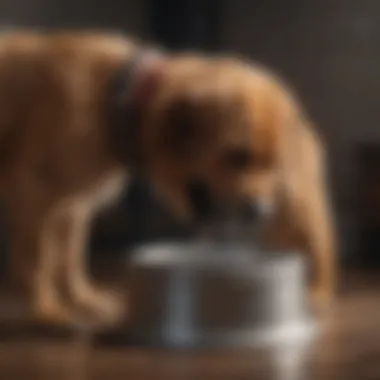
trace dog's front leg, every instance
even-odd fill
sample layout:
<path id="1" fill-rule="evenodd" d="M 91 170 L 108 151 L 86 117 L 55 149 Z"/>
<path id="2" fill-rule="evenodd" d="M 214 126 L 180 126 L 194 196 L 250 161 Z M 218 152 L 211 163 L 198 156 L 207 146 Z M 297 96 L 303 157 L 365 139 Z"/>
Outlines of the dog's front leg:
<path id="1" fill-rule="evenodd" d="M 285 171 L 287 187 L 286 196 L 287 202 L 285 202 L 289 208 L 287 213 L 300 233 L 300 248 L 310 257 L 312 275 L 311 282 L 311 297 L 315 306 L 323 312 L 329 309 L 332 304 L 336 284 L 337 270 L 337 252 L 335 226 L 329 192 L 329 187 L 326 169 L 326 159 L 323 144 L 312 131 L 314 127 L 306 125 L 298 129 L 297 150 L 294 144 L 288 143 L 288 158 L 285 162 L 290 164 L 289 168 Z"/>
<path id="2" fill-rule="evenodd" d="M 121 303 L 115 295 L 109 292 L 99 289 L 93 285 L 89 278 L 90 277 L 86 258 L 86 244 L 89 236 L 90 226 L 92 215 L 91 208 L 83 205 L 76 205 L 67 210 L 66 219 L 66 248 L 62 256 L 65 261 L 65 272 L 66 282 L 70 297 L 74 304 L 84 311 L 92 313 L 103 321 L 112 321 L 118 318 L 122 311 Z"/>
<path id="3" fill-rule="evenodd" d="M 305 225 L 304 225 L 306 249 L 311 256 L 313 275 L 311 285 L 311 296 L 315 306 L 323 311 L 331 305 L 336 285 L 336 281 L 337 271 L 335 233 L 332 219 L 332 215 L 329 209 L 329 204 L 324 193 L 323 189 L 314 188 L 313 194 L 309 194 L 309 198 L 304 210 L 304 217 Z"/>

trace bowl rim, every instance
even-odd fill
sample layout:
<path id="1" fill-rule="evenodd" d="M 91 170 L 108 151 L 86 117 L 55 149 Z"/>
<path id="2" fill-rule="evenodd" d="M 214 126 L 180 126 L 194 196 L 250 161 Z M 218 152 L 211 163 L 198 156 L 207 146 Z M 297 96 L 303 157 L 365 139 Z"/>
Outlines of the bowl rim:
<path id="1" fill-rule="evenodd" d="M 251 273 L 255 268 L 259 271 L 282 269 L 287 266 L 304 266 L 304 255 L 295 250 L 273 251 L 265 250 L 259 250 L 256 246 L 246 243 L 230 245 L 221 249 L 216 245 L 205 242 L 197 243 L 180 242 L 176 241 L 164 241 L 166 242 L 146 243 L 140 244 L 133 249 L 131 254 L 128 258 L 128 265 L 133 266 L 157 268 L 163 267 L 172 268 L 174 267 L 186 269 L 194 269 L 215 267 L 228 268 L 232 270 L 237 268 L 241 269 L 247 268 Z"/>

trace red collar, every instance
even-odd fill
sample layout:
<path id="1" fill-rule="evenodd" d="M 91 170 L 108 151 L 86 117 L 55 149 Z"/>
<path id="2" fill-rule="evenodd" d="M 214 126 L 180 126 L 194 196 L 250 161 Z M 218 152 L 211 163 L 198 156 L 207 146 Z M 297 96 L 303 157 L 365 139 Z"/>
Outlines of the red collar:
<path id="1" fill-rule="evenodd" d="M 153 96 L 161 78 L 164 60 L 163 56 L 160 52 L 153 50 L 143 50 L 138 52 L 133 59 L 125 63 L 114 79 L 116 87 L 116 93 L 114 93 L 114 99 L 122 106 L 143 106 Z"/>
<path id="2" fill-rule="evenodd" d="M 153 50 L 144 50 L 137 53 L 133 59 L 126 62 L 119 68 L 111 81 L 111 92 L 109 98 L 110 124 L 110 139 L 117 156 L 118 160 L 134 169 L 138 168 L 142 165 L 141 148 L 141 119 L 144 111 L 153 98 L 161 79 L 164 59 L 160 53 Z"/>

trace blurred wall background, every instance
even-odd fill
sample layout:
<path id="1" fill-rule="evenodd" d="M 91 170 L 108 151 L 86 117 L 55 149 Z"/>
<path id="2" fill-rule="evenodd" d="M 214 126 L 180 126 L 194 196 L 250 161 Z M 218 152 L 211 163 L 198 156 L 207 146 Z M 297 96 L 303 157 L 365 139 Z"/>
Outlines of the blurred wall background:
<path id="1" fill-rule="evenodd" d="M 189 47 L 243 53 L 274 68 L 292 83 L 300 95 L 304 105 L 325 138 L 329 156 L 329 174 L 337 217 L 342 239 L 344 253 L 348 258 L 355 250 L 355 241 L 357 228 L 355 191 L 356 152 L 360 145 L 369 142 L 374 146 L 380 145 L 380 103 L 378 92 L 380 81 L 380 2 L 376 0 L 256 0 L 91 0 L 0 0 L 0 24 L 5 28 L 15 26 L 66 27 L 94 27 L 114 29 L 130 33 L 142 38 L 160 42 L 173 49 Z M 163 210 L 156 212 L 158 207 L 150 198 L 143 184 L 137 182 L 120 207 L 107 213 L 94 231 L 94 247 L 101 247 L 115 245 L 120 246 L 138 240 L 176 234 L 183 235 L 189 232 L 175 224 Z"/>

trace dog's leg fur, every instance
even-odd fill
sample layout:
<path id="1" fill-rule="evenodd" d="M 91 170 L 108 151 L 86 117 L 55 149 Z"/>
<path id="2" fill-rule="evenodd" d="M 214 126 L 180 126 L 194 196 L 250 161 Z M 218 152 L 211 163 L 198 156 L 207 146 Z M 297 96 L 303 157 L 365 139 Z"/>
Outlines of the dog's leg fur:
<path id="1" fill-rule="evenodd" d="M 335 240 L 331 213 L 329 209 L 329 204 L 323 182 L 318 180 L 308 189 L 309 193 L 309 202 L 306 203 L 303 211 L 305 224 L 304 227 L 306 250 L 311 253 L 313 268 L 313 274 L 311 286 L 311 294 L 312 300 L 317 308 L 324 308 L 330 306 L 335 288 L 335 280 L 337 268 L 335 254 Z"/>
<path id="2" fill-rule="evenodd" d="M 299 134 L 300 139 L 299 144 L 300 153 L 298 166 L 300 170 L 298 193 L 294 198 L 296 202 L 294 205 L 298 214 L 299 225 L 303 240 L 305 251 L 311 255 L 312 270 L 313 274 L 311 285 L 311 294 L 312 300 L 317 308 L 324 308 L 330 306 L 335 287 L 335 280 L 337 268 L 336 261 L 336 248 L 333 218 L 326 184 L 327 180 L 325 173 L 325 164 L 323 154 L 323 147 L 314 133 L 311 127 L 307 126 Z"/>
<path id="3" fill-rule="evenodd" d="M 87 271 L 86 252 L 86 245 L 88 238 L 93 209 L 86 204 L 75 204 L 65 210 L 65 234 L 64 251 L 61 258 L 65 261 L 63 267 L 70 298 L 75 305 L 99 316 L 112 320 L 118 317 L 122 312 L 119 300 L 108 292 L 97 289 L 91 282 Z"/>

